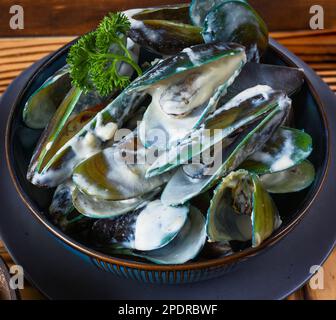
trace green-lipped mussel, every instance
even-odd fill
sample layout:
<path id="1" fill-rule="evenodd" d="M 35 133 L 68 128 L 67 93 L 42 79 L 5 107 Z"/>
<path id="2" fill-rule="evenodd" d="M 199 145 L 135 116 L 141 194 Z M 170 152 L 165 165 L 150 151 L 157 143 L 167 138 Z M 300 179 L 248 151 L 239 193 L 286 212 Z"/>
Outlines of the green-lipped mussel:
<path id="1" fill-rule="evenodd" d="M 262 18 L 258 14 L 248 3 L 241 1 L 224 1 L 224 2 L 213 8 L 208 14 L 205 19 L 202 34 L 206 43 L 217 42 L 235 42 L 244 45 L 246 48 L 246 53 L 249 61 L 255 61 L 259 62 L 260 58 L 266 50 L 268 45 L 268 30 L 266 25 Z"/>
<path id="2" fill-rule="evenodd" d="M 161 199 L 164 203 L 172 205 L 181 204 L 196 196 L 200 193 L 207 190 L 215 184 L 221 178 L 237 168 L 244 160 L 257 151 L 269 140 L 286 118 L 289 112 L 291 104 L 291 100 L 282 92 L 276 92 L 267 86 L 263 96 L 257 91 L 245 91 L 226 104 L 227 108 L 235 107 L 238 103 L 243 103 L 251 104 L 251 101 L 264 103 L 264 99 L 269 106 L 268 111 L 263 113 L 261 116 L 252 118 L 250 123 L 235 130 L 228 136 L 217 142 L 212 146 L 214 150 L 207 151 L 205 157 L 197 155 L 196 159 L 192 159 L 192 163 L 183 165 L 180 167 L 169 181 L 162 194 Z M 220 127 L 221 123 L 217 123 L 216 118 L 217 111 L 213 115 L 214 124 L 213 128 Z M 252 99 L 254 93 L 255 100 Z M 219 132 L 221 138 L 221 129 Z"/>
<path id="3" fill-rule="evenodd" d="M 29 98 L 25 105 L 23 112 L 23 120 L 26 125 L 31 128 L 36 129 L 41 129 L 45 128 L 49 121 L 50 121 L 56 110 L 64 98 L 71 87 L 71 84 L 68 67 L 67 65 L 57 71 L 43 83 L 43 85 L 32 94 Z"/>
<path id="4" fill-rule="evenodd" d="M 168 149 L 173 143 L 182 138 L 192 129 L 198 126 L 208 114 L 215 110 L 219 100 L 225 94 L 227 89 L 238 75 L 246 60 L 243 48 L 236 45 L 231 44 L 227 45 L 200 45 L 185 49 L 181 53 L 154 66 L 143 78 L 144 84 L 148 83 L 145 88 L 152 95 L 152 101 L 145 113 L 139 128 L 139 136 L 143 144 L 147 147 L 155 147 L 161 150 Z M 159 71 L 162 75 L 162 80 L 155 82 L 150 81 L 152 75 L 156 75 Z"/>
<path id="5" fill-rule="evenodd" d="M 273 231 L 279 227 L 281 223 L 277 209 L 271 197 L 266 190 L 256 174 L 250 173 L 244 170 L 240 170 L 231 173 L 223 179 L 215 190 L 207 215 L 207 233 L 209 241 L 216 242 L 243 241 L 252 241 L 252 247 L 257 247 L 260 243 L 271 235 Z"/>
<path id="6" fill-rule="evenodd" d="M 205 223 L 205 219 L 198 209 L 194 207 L 183 206 L 173 207 L 163 205 L 158 199 L 149 203 L 143 207 L 130 213 L 114 219 L 110 219 L 98 220 L 93 226 L 92 234 L 98 246 L 101 246 L 109 252 L 137 256 L 159 264 L 181 264 L 195 258 L 202 248 L 206 240 Z"/>
<path id="7" fill-rule="evenodd" d="M 159 54 L 166 55 L 174 54 L 187 47 L 198 44 L 203 43 L 200 27 L 192 25 L 189 15 L 189 4 L 180 4 L 178 5 L 171 5 L 153 8 L 135 9 L 128 10 L 124 12 L 127 15 L 131 22 L 131 28 L 128 35 L 134 41 L 144 47 Z"/>
<path id="8" fill-rule="evenodd" d="M 145 148 L 134 134 L 132 133 L 114 147 L 107 148 L 84 161 L 77 166 L 73 173 L 73 180 L 80 191 L 86 194 L 100 199 L 120 201 L 135 198 L 146 194 L 153 191 L 167 182 L 171 176 L 171 172 L 145 180 L 145 175 L 149 165 L 148 159 L 150 150 Z"/>

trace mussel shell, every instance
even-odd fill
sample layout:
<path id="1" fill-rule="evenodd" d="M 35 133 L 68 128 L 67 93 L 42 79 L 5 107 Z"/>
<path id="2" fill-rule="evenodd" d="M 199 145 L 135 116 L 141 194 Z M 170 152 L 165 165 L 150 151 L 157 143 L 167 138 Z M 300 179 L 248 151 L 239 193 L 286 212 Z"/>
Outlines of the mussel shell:
<path id="1" fill-rule="evenodd" d="M 66 215 L 74 210 L 74 206 L 72 200 L 72 193 L 75 187 L 71 180 L 58 186 L 55 191 L 53 197 L 51 204 L 49 208 L 49 212 L 51 216 L 64 215 Z"/>
<path id="2" fill-rule="evenodd" d="M 186 164 L 190 159 L 201 154 L 214 145 L 221 141 L 225 144 L 223 140 L 236 131 L 254 121 L 273 108 L 274 101 L 279 97 L 279 93 L 267 86 L 256 86 L 245 90 L 225 104 L 220 107 L 212 114 L 207 117 L 201 127 L 190 132 L 185 138 L 180 140 L 166 152 L 155 161 L 146 172 L 147 177 L 157 175 L 170 170 L 182 164 Z"/>
<path id="3" fill-rule="evenodd" d="M 244 47 L 238 44 L 232 43 L 226 43 L 224 44 L 202 44 L 193 46 L 181 51 L 173 56 L 160 61 L 151 68 L 147 70 L 144 74 L 133 81 L 125 90 L 128 92 L 146 90 L 154 85 L 158 85 L 160 81 L 162 81 L 171 77 L 199 67 L 233 55 L 237 55 L 244 52 Z"/>
<path id="4" fill-rule="evenodd" d="M 227 87 L 230 85 L 239 73 L 245 62 L 246 57 L 244 52 L 241 47 L 229 44 L 220 46 L 208 46 L 203 45 L 185 49 L 171 61 L 173 66 L 178 61 L 184 61 L 184 67 L 174 75 L 174 80 L 172 77 L 171 70 L 166 61 L 158 64 L 161 75 L 166 74 L 164 77 L 160 77 L 160 81 L 156 82 L 153 87 L 151 93 L 153 98 L 152 102 L 146 111 L 139 127 L 139 136 L 143 144 L 147 147 L 156 147 L 160 150 L 166 150 L 179 139 L 183 138 L 192 129 L 198 126 L 203 120 L 207 114 L 215 109 L 219 100 L 226 92 Z M 167 103 L 161 101 L 164 96 L 170 96 Z M 209 52 L 217 52 L 217 56 L 213 57 L 208 56 Z M 189 86 L 195 90 L 194 94 L 189 92 Z M 191 95 L 190 99 L 184 100 L 187 93 Z M 169 90 L 173 90 L 174 95 L 169 95 Z M 190 78 L 195 80 L 189 83 Z M 178 105 L 180 110 L 176 111 Z M 178 102 L 181 98 L 184 101 Z M 204 59 L 204 54 L 208 59 Z M 154 77 L 158 73 L 154 72 Z M 165 108 L 166 103 L 169 107 Z M 160 68 L 161 64 L 165 65 Z M 178 81 L 176 85 L 174 81 Z M 170 88 L 174 85 L 174 89 Z M 208 48 L 205 53 L 205 48 Z"/>
<path id="5" fill-rule="evenodd" d="M 256 175 L 243 170 L 239 170 L 231 173 L 223 179 L 214 192 L 214 196 L 209 207 L 207 218 L 207 234 L 210 242 L 222 242 L 227 243 L 232 240 L 241 241 L 247 241 L 252 240 L 252 246 L 256 247 L 272 233 L 280 224 L 278 213 L 273 200 L 263 188 L 261 183 Z"/>
<path id="6" fill-rule="evenodd" d="M 59 134 L 73 112 L 77 103 L 79 99 L 82 94 L 81 90 L 73 87 L 68 93 L 57 110 L 55 114 L 44 131 L 39 141 L 35 150 L 29 166 L 27 176 L 28 180 L 32 180 L 35 172 L 40 173 L 44 167 L 46 163 L 45 162 L 49 157 L 49 150 L 56 139 L 58 138 Z"/>
<path id="7" fill-rule="evenodd" d="M 107 143 L 111 142 L 117 129 L 140 107 L 145 98 L 145 93 L 135 93 L 127 94 L 123 92 L 103 109 L 99 112 L 62 146 L 55 153 L 45 164 L 43 168 L 40 172 L 36 172 L 36 168 L 32 165 L 29 171 L 28 179 L 33 183 L 40 186 L 54 187 L 65 181 L 72 173 L 77 164 L 90 157 L 104 148 Z M 36 163 L 34 158 L 31 163 Z"/>
<path id="8" fill-rule="evenodd" d="M 219 179 L 237 168 L 244 160 L 262 147 L 272 136 L 287 116 L 290 108 L 291 102 L 289 98 L 284 94 L 279 97 L 278 103 L 273 110 L 272 110 L 262 118 L 247 126 L 243 130 L 232 137 L 232 142 L 227 146 L 218 154 L 219 158 L 215 155 L 214 165 L 211 169 L 211 174 L 204 174 L 202 178 L 193 178 L 188 176 L 181 166 L 169 181 L 162 194 L 161 199 L 165 204 L 173 205 L 182 204 L 202 192 L 206 191 L 218 182 Z"/>
<path id="9" fill-rule="evenodd" d="M 189 4 L 181 4 L 179 5 L 173 5 L 154 8 L 136 9 L 129 10 L 124 12 L 128 17 L 131 23 L 131 28 L 128 35 L 134 42 L 156 53 L 164 55 L 170 55 L 175 54 L 184 48 L 204 42 L 201 35 L 201 28 L 192 25 L 189 16 Z"/>
<path id="10" fill-rule="evenodd" d="M 139 197 L 156 189 L 168 181 L 171 176 L 170 173 L 156 177 L 145 179 L 145 174 L 149 164 L 146 157 L 146 150 L 133 133 L 116 145 L 105 149 L 82 162 L 76 167 L 73 173 L 73 180 L 76 185 L 82 192 L 99 199 L 112 200 L 124 200 Z"/>
<path id="11" fill-rule="evenodd" d="M 42 129 L 46 127 L 49 122 L 56 111 L 56 110 L 70 89 L 71 87 L 71 82 L 69 74 L 68 65 L 60 69 L 54 74 L 45 81 L 40 88 L 35 91 L 30 97 L 26 103 L 23 112 L 23 120 L 25 124 L 29 127 L 33 129 Z"/>
<path id="12" fill-rule="evenodd" d="M 193 23 L 198 26 L 203 27 L 204 21 L 208 13 L 215 7 L 225 2 L 233 1 L 231 0 L 214 0 L 210 1 L 198 0 L 194 0 L 191 2 L 190 9 L 190 17 Z M 247 2 L 248 1 L 242 0 L 239 1 Z"/>
<path id="13" fill-rule="evenodd" d="M 241 1 L 227 1 L 213 8 L 205 18 L 204 27 L 202 33 L 204 39 L 206 43 L 217 42 L 235 42 L 243 45 L 246 47 L 246 51 L 249 61 L 258 61 L 268 46 L 268 30 L 266 24 L 254 9 L 246 3 Z"/>
<path id="14" fill-rule="evenodd" d="M 93 227 L 93 236 L 96 240 L 98 244 L 104 245 L 109 244 L 120 246 L 122 248 L 126 248 L 146 251 L 160 248 L 166 245 L 174 239 L 187 222 L 189 210 L 189 206 L 172 207 L 163 205 L 160 200 L 154 200 L 143 205 L 134 211 L 112 219 L 102 219 L 96 222 Z"/>
<path id="15" fill-rule="evenodd" d="M 300 163 L 286 170 L 274 173 L 261 175 L 260 180 L 267 191 L 271 193 L 286 193 L 297 192 L 303 190 L 311 185 L 315 178 L 315 171 L 314 166 L 307 160 L 305 160 Z"/>
<path id="16" fill-rule="evenodd" d="M 189 215 L 187 220 L 180 232 L 166 245 L 159 249 L 148 251 L 134 251 L 133 255 L 144 258 L 158 264 L 182 264 L 197 257 L 203 247 L 206 240 L 205 220 L 201 212 L 194 207 L 191 207 Z"/>
<path id="17" fill-rule="evenodd" d="M 109 218 L 124 214 L 129 212 L 139 207 L 154 198 L 157 194 L 159 190 L 149 193 L 137 198 L 133 198 L 125 200 L 115 201 L 111 201 L 102 199 L 98 199 L 94 197 L 85 194 L 81 192 L 76 188 L 72 193 L 72 198 L 73 206 L 82 214 L 88 217 L 100 219 L 101 218 Z"/>
<path id="18" fill-rule="evenodd" d="M 297 129 L 285 127 L 281 127 L 267 143 L 263 148 L 252 155 L 242 163 L 241 167 L 251 172 L 262 174 L 272 173 L 288 169 L 300 163 L 310 155 L 312 151 L 312 140 L 311 136 L 303 131 Z"/>
<path id="19" fill-rule="evenodd" d="M 271 87 L 275 90 L 283 91 L 290 97 L 294 94 L 299 91 L 303 84 L 304 80 L 304 75 L 301 69 L 293 68 L 285 66 L 262 64 L 261 63 L 247 62 L 233 83 L 228 89 L 226 95 L 220 100 L 219 105 L 223 105 L 224 104 L 242 92 L 247 89 L 259 85 L 266 85 Z"/>

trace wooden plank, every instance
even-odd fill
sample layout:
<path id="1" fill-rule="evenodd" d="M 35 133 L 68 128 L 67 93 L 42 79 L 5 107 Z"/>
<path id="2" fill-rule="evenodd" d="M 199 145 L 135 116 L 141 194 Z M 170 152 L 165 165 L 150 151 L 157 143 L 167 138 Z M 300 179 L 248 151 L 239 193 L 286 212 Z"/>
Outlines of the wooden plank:
<path id="1" fill-rule="evenodd" d="M 287 48 L 294 53 L 300 55 L 335 55 L 336 53 L 336 45 L 322 46 L 313 45 L 307 44 L 303 44 L 301 45 L 286 45 Z"/>
<path id="2" fill-rule="evenodd" d="M 331 85 L 332 83 L 333 85 L 336 84 L 336 77 L 324 77 L 323 79 L 326 83 Z"/>
<path id="3" fill-rule="evenodd" d="M 304 288 L 305 298 L 309 300 L 336 300 L 336 271 L 335 267 L 336 261 L 336 248 L 327 260 L 323 266 L 324 274 L 324 289 L 313 289 L 307 284 Z"/>
<path id="4" fill-rule="evenodd" d="M 317 72 L 318 75 L 323 76 L 336 76 L 336 67 L 335 70 L 318 71 Z"/>
<path id="5" fill-rule="evenodd" d="M 12 30 L 9 26 L 9 20 L 11 16 L 9 13 L 10 6 L 14 4 L 12 0 L 2 0 L 0 3 L 0 36 L 4 36 L 51 35 L 72 35 L 84 33 L 94 28 L 100 19 L 110 11 L 124 10 L 129 8 L 150 6 L 157 5 L 189 2 L 185 0 L 97 0 L 93 2 L 90 0 L 52 0 L 48 1 L 42 0 L 22 0 L 18 3 L 24 8 L 25 26 L 24 30 Z M 265 20 L 270 30 L 300 30 L 309 29 L 309 21 L 312 15 L 309 12 L 310 7 L 317 2 L 313 0 L 284 0 L 280 1 L 258 0 L 251 0 L 249 1 Z M 336 18 L 335 1 L 327 0 L 319 0 L 318 4 L 323 6 L 325 15 L 325 28 L 336 28 Z"/>
<path id="6" fill-rule="evenodd" d="M 287 297 L 287 300 L 304 300 L 305 298 L 304 293 L 304 289 L 302 288 L 298 290 L 291 295 Z"/>
<path id="7" fill-rule="evenodd" d="M 321 62 L 323 63 L 311 63 L 310 65 L 313 69 L 318 70 L 327 70 L 331 69 L 332 70 L 336 70 L 336 63 L 330 62 L 332 63 L 325 63 Z"/>
<path id="8" fill-rule="evenodd" d="M 334 35 L 336 31 L 336 28 L 327 28 L 329 29 L 315 30 L 308 30 L 290 31 L 286 31 L 280 32 L 282 31 L 277 31 L 271 32 L 271 36 L 275 39 L 281 39 L 288 40 L 301 38 L 306 39 L 309 37 L 312 37 L 312 35 L 320 37 L 323 36 Z"/>

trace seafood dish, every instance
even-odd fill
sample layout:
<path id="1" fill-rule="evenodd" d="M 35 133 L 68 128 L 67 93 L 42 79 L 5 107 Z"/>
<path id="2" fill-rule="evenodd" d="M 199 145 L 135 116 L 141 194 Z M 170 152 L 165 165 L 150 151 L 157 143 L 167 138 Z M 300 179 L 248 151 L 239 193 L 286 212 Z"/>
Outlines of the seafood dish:
<path id="1" fill-rule="evenodd" d="M 42 84 L 27 100 L 22 115 L 25 126 L 41 133 L 27 171 L 27 179 L 32 185 L 53 190 L 53 197 L 45 217 L 64 233 L 98 251 L 113 256 L 121 256 L 162 265 L 176 265 L 199 259 L 211 259 L 230 255 L 250 247 L 256 248 L 281 226 L 283 213 L 277 207 L 274 197 L 304 190 L 312 184 L 315 178 L 315 168 L 308 158 L 313 151 L 313 142 L 310 135 L 293 124 L 293 99 L 305 82 L 301 69 L 263 63 L 263 58 L 268 47 L 268 30 L 264 21 L 246 0 L 222 0 L 208 1 L 194 0 L 189 4 L 183 4 L 130 10 L 108 14 L 93 31 L 77 39 L 69 50 L 66 63 Z"/>

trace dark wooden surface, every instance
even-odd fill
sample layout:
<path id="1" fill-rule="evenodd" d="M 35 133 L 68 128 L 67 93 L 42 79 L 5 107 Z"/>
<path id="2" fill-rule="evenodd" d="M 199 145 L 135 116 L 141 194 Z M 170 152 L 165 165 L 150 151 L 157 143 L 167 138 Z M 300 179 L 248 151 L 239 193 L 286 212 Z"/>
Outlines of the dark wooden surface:
<path id="1" fill-rule="evenodd" d="M 0 0 L 0 36 L 6 36 L 11 37 L 15 36 L 58 35 L 73 35 L 85 33 L 95 27 L 98 21 L 109 11 L 113 11 L 124 10 L 129 8 L 150 6 L 171 3 L 183 3 L 189 1 L 183 0 L 87 0 L 22 0 L 18 1 L 14 0 Z M 335 0 L 250 0 L 250 2 L 266 21 L 271 31 L 296 30 L 309 29 L 309 22 L 311 15 L 309 12 L 311 6 L 317 4 L 323 6 L 325 13 L 325 28 L 336 28 L 336 19 Z M 9 26 L 9 20 L 11 16 L 9 12 L 10 5 L 19 4 L 24 7 L 25 27 L 23 30 L 11 30 Z"/>

